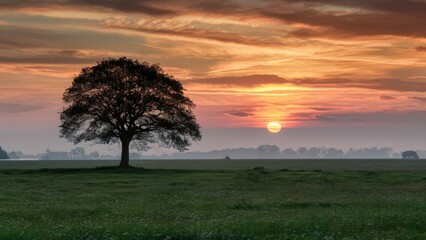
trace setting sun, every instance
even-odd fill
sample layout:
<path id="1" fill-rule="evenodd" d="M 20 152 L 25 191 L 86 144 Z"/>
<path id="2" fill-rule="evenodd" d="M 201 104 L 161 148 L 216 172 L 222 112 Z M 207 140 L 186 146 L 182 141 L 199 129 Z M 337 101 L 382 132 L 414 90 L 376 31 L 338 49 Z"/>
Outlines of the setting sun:
<path id="1" fill-rule="evenodd" d="M 268 131 L 272 133 L 276 133 L 280 132 L 282 127 L 281 124 L 280 124 L 276 122 L 269 122 L 267 126 Z"/>

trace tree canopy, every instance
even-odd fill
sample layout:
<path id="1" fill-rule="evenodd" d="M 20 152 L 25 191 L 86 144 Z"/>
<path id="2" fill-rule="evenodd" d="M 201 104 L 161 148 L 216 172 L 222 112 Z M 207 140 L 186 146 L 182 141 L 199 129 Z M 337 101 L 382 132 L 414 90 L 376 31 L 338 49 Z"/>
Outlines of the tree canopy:
<path id="1" fill-rule="evenodd" d="M 166 73 L 156 64 L 151 65 L 146 62 L 141 62 L 123 57 L 118 59 L 110 58 L 99 62 L 94 66 L 83 68 L 79 75 L 74 78 L 72 85 L 64 93 L 63 100 L 66 105 L 60 115 L 61 122 L 60 129 L 61 136 L 76 144 L 85 141 L 93 141 L 104 144 L 121 142 L 122 152 L 120 166 L 125 167 L 129 166 L 129 144 L 140 150 L 148 150 L 152 143 L 158 143 L 161 147 L 174 148 L 184 152 L 192 141 L 197 141 L 201 139 L 200 127 L 192 111 L 195 105 L 189 98 L 185 96 L 182 84 Z"/>

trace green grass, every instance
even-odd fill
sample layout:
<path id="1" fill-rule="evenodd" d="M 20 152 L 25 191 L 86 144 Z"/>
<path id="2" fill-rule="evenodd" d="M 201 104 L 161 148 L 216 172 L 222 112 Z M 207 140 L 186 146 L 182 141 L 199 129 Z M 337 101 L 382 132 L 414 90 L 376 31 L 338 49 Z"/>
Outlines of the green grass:
<path id="1" fill-rule="evenodd" d="M 124 170 L 115 168 L 6 169 L 2 165 L 0 172 L 0 239 L 426 239 L 426 170 L 331 170 L 309 166 L 305 162 L 303 171 L 294 167 L 263 168 L 258 164 L 256 169 L 206 170 L 164 169 L 146 169 L 136 168 Z"/>
<path id="2" fill-rule="evenodd" d="M 278 159 L 272 160 L 263 159 L 259 160 L 249 160 L 234 159 L 230 160 L 131 160 L 130 164 L 136 167 L 140 167 L 160 169 L 180 169 L 203 170 L 231 170 L 252 169 L 258 166 L 262 166 L 268 169 L 278 170 L 282 169 L 297 170 L 335 170 L 337 171 L 348 170 L 426 170 L 426 160 L 378 159 L 360 159 L 356 160 L 348 159 L 339 159 L 335 160 L 327 159 L 316 159 L 312 160 L 308 159 L 286 160 L 282 160 Z M 8 160 L 4 161 L 0 160 L 0 169 L 30 169 L 53 168 L 93 168 L 103 166 L 118 166 L 119 160 L 36 160 L 32 161 L 14 160 Z"/>

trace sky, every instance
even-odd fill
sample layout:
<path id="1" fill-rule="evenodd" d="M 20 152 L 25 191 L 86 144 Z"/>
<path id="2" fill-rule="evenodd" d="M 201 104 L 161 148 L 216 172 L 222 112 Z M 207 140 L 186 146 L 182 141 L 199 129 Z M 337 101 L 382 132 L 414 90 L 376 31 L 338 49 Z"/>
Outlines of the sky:
<path id="1" fill-rule="evenodd" d="M 426 7 L 426 1 L 422 0 L 185 0 L 142 1 L 123 0 L 0 0 L 0 145 L 7 150 L 19 150 L 30 153 L 42 152 L 47 148 L 58 150 L 70 150 L 74 145 L 59 137 L 59 112 L 63 109 L 62 94 L 83 67 L 91 66 L 108 57 L 127 57 L 158 64 L 167 72 L 183 83 L 187 94 L 196 104 L 195 114 L 202 128 L 203 140 L 192 145 L 191 151 L 202 151 L 231 147 L 255 147 L 261 144 L 275 144 L 281 147 L 316 146 L 356 147 L 387 146 L 400 150 L 409 148 L 426 149 Z M 265 127 L 271 121 L 279 122 L 283 128 L 278 134 L 269 133 Z M 118 147 L 106 146 L 100 151 L 119 152 Z M 87 150 L 102 148 L 86 143 Z M 150 153 L 161 153 L 167 150 L 154 148 Z"/>

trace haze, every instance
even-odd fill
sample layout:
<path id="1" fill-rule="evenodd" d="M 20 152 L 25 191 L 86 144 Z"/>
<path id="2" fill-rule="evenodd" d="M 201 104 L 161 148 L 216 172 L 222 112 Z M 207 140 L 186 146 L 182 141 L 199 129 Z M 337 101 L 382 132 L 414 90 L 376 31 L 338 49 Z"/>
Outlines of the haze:
<path id="1" fill-rule="evenodd" d="M 113 1 L 66 0 L 32 1 L 0 1 L 0 145 L 9 151 L 19 150 L 31 153 L 43 152 L 45 148 L 69 150 L 75 146 L 59 138 L 59 112 L 62 108 L 62 94 L 82 67 L 92 65 L 103 58 L 124 56 L 161 65 L 166 71 L 182 81 L 188 95 L 197 105 L 195 112 L 205 138 L 191 147 L 190 151 L 207 151 L 213 149 L 240 147 L 255 147 L 261 144 L 275 144 L 281 147 L 318 146 L 346 148 L 353 147 L 392 147 L 397 150 L 425 149 L 426 133 L 426 30 L 425 25 L 426 1 L 402 0 L 316 1 L 312 0 L 188 1 Z M 284 129 L 278 134 L 267 133 L 266 124 L 272 121 L 279 122 Z M 116 151 L 114 146 L 97 146 L 83 145 L 91 150 Z M 151 153 L 161 153 L 167 150 L 154 148 Z"/>

